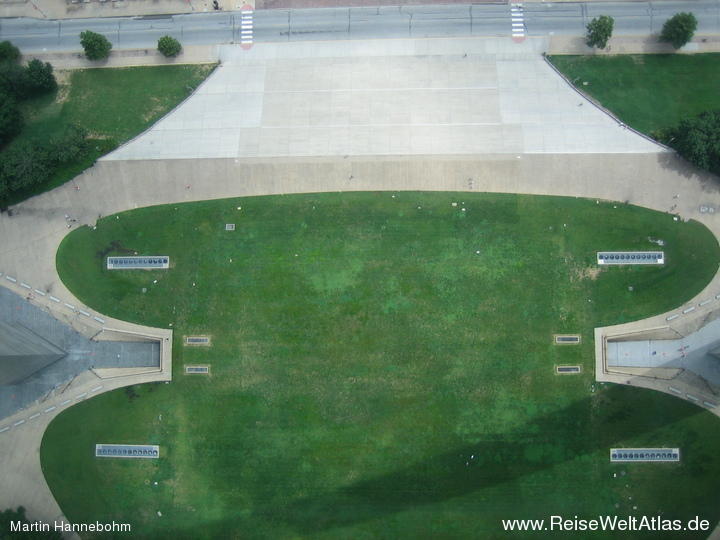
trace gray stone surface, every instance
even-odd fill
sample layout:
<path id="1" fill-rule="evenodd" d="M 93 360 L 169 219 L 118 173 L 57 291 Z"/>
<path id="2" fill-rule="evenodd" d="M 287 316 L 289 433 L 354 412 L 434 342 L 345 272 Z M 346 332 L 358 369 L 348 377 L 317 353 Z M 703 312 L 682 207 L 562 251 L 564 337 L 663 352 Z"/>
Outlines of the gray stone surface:
<path id="1" fill-rule="evenodd" d="M 19 323 L 11 323 L 0 320 L 0 387 L 18 384 L 44 368 L 66 356 L 66 352 Z"/>
<path id="2" fill-rule="evenodd" d="M 657 153 L 662 148 L 630 131 L 579 95 L 547 65 L 540 53 L 548 46 L 544 39 L 527 40 L 520 45 L 511 41 L 466 39 L 445 40 L 400 40 L 266 44 L 248 51 L 232 45 L 219 48 L 222 64 L 189 100 L 141 136 L 103 159 L 110 160 L 338 156 L 452 155 L 548 153 Z"/>
<path id="3" fill-rule="evenodd" d="M 67 352 L 67 356 L 54 362 L 26 378 L 20 383 L 0 386 L 0 419 L 7 417 L 43 399 L 52 392 L 61 392 L 64 384 L 91 368 L 120 367 L 147 367 L 160 365 L 160 351 L 158 342 L 112 341 L 95 341 L 84 336 L 35 305 L 4 287 L 0 287 L 0 321 L 9 324 L 18 324 L 42 337 L 59 349 Z"/>
<path id="4" fill-rule="evenodd" d="M 609 367 L 672 368 L 680 368 L 693 372 L 716 386 L 720 386 L 720 360 L 711 354 L 720 346 L 720 319 L 716 319 L 704 326 L 698 331 L 679 339 L 669 340 L 651 340 L 612 342 L 607 342 L 607 361 Z"/>

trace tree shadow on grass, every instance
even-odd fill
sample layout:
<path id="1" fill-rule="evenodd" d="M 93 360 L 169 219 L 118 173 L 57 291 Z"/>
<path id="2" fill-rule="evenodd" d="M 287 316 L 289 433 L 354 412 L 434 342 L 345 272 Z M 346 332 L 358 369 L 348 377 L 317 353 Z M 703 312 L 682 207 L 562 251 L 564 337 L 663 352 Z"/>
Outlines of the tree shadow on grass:
<path id="1" fill-rule="evenodd" d="M 623 446 L 623 441 L 632 438 L 634 444 L 642 440 L 647 447 L 667 445 L 667 441 L 658 441 L 652 431 L 703 412 L 701 408 L 674 399 L 673 407 L 657 408 L 657 399 L 646 391 L 614 386 L 603 392 L 601 412 L 592 408 L 598 404 L 589 397 L 554 413 L 533 419 L 512 435 L 478 434 L 483 441 L 458 447 L 395 472 L 353 484 L 339 490 L 300 499 L 282 508 L 262 510 L 262 519 L 286 524 L 299 533 L 311 536 L 320 532 L 378 519 L 416 507 L 438 503 L 518 479 L 599 451 L 608 453 L 612 445 Z M 604 424 L 604 430 L 582 425 L 588 422 Z"/>

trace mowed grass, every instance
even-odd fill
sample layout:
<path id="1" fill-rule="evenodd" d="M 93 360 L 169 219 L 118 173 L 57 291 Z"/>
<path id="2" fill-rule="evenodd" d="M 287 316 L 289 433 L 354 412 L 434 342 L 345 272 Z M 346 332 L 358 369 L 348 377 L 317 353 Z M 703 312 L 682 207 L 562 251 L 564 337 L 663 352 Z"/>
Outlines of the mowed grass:
<path id="1" fill-rule="evenodd" d="M 28 121 L 22 136 L 47 140 L 60 131 L 68 124 L 75 124 L 85 127 L 97 138 L 111 138 L 122 143 L 140 134 L 189 96 L 191 90 L 197 87 L 216 68 L 215 64 L 146 66 L 123 68 L 105 68 L 62 71 L 57 75 L 61 83 L 58 93 L 30 102 L 26 108 Z"/>
<path id="2" fill-rule="evenodd" d="M 58 90 L 52 94 L 21 103 L 26 122 L 23 131 L 11 144 L 31 139 L 47 142 L 64 131 L 67 125 L 76 124 L 88 130 L 93 149 L 84 162 L 73 164 L 59 171 L 46 185 L 34 186 L 30 189 L 16 194 L 1 203 L 14 204 L 34 195 L 61 185 L 81 173 L 103 155 L 146 130 L 190 95 L 190 88 L 194 89 L 206 79 L 215 68 L 216 64 L 149 66 L 125 68 L 105 68 L 78 70 L 61 70 L 56 73 L 59 85 Z"/>
<path id="3" fill-rule="evenodd" d="M 588 56 L 553 55 L 548 58 L 575 86 L 591 96 L 627 124 L 648 135 L 654 131 L 676 125 L 682 118 L 695 115 L 705 110 L 720 108 L 720 54 L 716 53 L 703 54 Z"/>
<path id="4" fill-rule="evenodd" d="M 717 520 L 720 424 L 710 413 L 673 397 L 628 387 L 594 384 L 593 327 L 646 317 L 677 306 L 701 290 L 717 270 L 720 254 L 714 235 L 697 222 L 674 222 L 671 216 L 631 206 L 583 200 L 509 195 L 434 193 L 353 193 L 246 198 L 140 209 L 101 219 L 96 230 L 84 227 L 68 235 L 56 256 L 62 279 L 83 302 L 109 315 L 175 330 L 172 383 L 135 387 L 136 398 L 122 390 L 97 396 L 60 414 L 47 430 L 40 453 L 46 477 L 65 514 L 74 522 L 131 522 L 134 538 L 490 538 L 503 536 L 501 519 L 642 515 Z M 683 463 L 610 466 L 608 449 L 612 446 L 681 446 Z M 655 249 L 660 238 L 669 263 L 662 267 L 596 268 L 596 250 Z M 159 443 L 163 457 L 158 460 L 94 459 L 94 443 Z M 133 253 L 171 256 L 172 267 L 165 271 L 106 271 L 105 256 Z M 553 346 L 554 333 L 581 333 L 581 346 Z M 196 363 L 211 365 L 211 376 L 184 376 L 183 366 Z M 212 347 L 185 347 L 186 335 L 211 335 Z M 581 365 L 582 375 L 556 376 L 555 364 Z M 536 532 L 538 538 L 555 538 L 558 532 Z M 655 537 L 645 531 L 623 537 Z M 236 223 L 236 231 L 225 231 L 225 223 Z"/>

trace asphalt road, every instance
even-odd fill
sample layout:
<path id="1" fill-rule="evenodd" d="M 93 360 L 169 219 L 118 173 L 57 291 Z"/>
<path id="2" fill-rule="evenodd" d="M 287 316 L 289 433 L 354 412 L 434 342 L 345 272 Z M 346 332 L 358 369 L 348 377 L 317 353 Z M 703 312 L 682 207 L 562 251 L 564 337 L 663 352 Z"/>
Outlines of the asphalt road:
<path id="1" fill-rule="evenodd" d="M 584 35 L 588 21 L 600 15 L 611 15 L 615 20 L 614 35 L 641 35 L 658 34 L 665 20 L 680 11 L 692 11 L 699 20 L 697 34 L 720 34 L 720 0 L 686 0 L 678 1 L 644 2 L 538 3 L 525 4 L 522 11 L 512 16 L 511 5 L 439 5 L 371 8 L 343 8 L 288 10 L 261 10 L 253 13 L 252 39 L 256 43 L 269 42 L 396 38 L 450 37 L 499 37 L 512 35 L 512 29 L 520 28 L 525 36 Z M 214 12 L 169 16 L 157 16 L 71 20 L 0 19 L 0 40 L 10 40 L 24 52 L 53 51 L 80 51 L 79 32 L 89 29 L 106 35 L 116 49 L 155 48 L 159 36 L 168 35 L 176 37 L 185 45 L 202 45 L 241 42 L 241 12 Z"/>

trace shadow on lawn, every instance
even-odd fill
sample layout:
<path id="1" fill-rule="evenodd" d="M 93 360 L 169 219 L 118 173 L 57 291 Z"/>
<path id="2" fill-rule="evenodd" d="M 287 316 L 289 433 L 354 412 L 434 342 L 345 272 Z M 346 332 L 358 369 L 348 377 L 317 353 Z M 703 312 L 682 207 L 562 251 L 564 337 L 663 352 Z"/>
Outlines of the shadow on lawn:
<path id="1" fill-rule="evenodd" d="M 340 490 L 301 499 L 281 509 L 263 512 L 265 519 L 286 523 L 300 534 L 307 535 L 380 518 L 419 506 L 437 503 L 517 479 L 598 451 L 604 452 L 614 445 L 622 446 L 622 441 L 632 437 L 634 441 L 648 439 L 646 446 L 665 446 L 647 435 L 655 429 L 701 413 L 701 408 L 687 404 L 664 408 L 665 416 L 654 407 L 655 399 L 642 403 L 645 396 L 623 387 L 613 387 L 603 392 L 602 402 L 608 404 L 603 411 L 592 413 L 592 398 L 576 402 L 564 409 L 529 422 L 513 436 L 484 435 L 485 441 L 456 448 L 396 472 L 354 484 Z M 593 430 L 582 426 L 591 419 L 593 424 L 612 423 L 612 429 Z"/>

